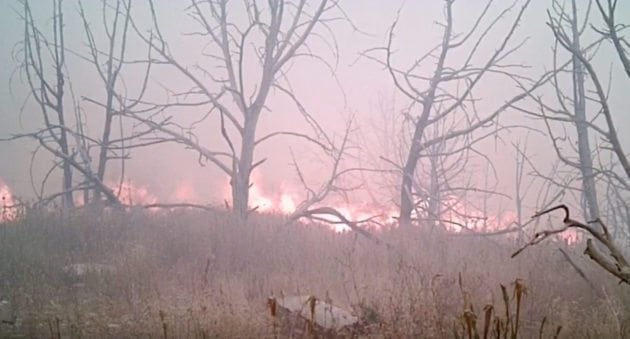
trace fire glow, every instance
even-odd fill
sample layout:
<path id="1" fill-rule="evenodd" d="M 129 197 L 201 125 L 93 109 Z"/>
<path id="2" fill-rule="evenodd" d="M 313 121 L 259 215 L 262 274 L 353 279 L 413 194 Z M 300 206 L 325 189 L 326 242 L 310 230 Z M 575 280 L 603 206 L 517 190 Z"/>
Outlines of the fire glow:
<path id="1" fill-rule="evenodd" d="M 107 185 L 112 188 L 117 195 L 121 203 L 128 205 L 145 205 L 154 204 L 158 202 L 158 198 L 150 192 L 148 188 L 144 186 L 139 186 L 132 183 L 131 181 L 127 180 L 121 184 L 117 183 L 108 183 Z"/>
<path id="2" fill-rule="evenodd" d="M 502 230 L 516 224 L 516 215 L 510 211 L 493 215 L 487 215 L 478 209 L 472 208 L 457 198 L 452 197 L 445 203 L 446 209 L 442 216 L 444 226 L 449 232 L 458 233 L 466 231 L 489 232 Z M 300 199 L 288 189 L 283 189 L 279 192 L 269 193 L 263 189 L 264 185 L 255 185 L 250 188 L 250 208 L 261 213 L 275 213 L 288 215 L 296 211 Z M 357 222 L 368 220 L 373 220 L 380 224 L 391 223 L 397 214 L 397 210 L 365 204 L 353 204 L 347 202 L 334 204 L 336 209 L 348 220 Z M 149 187 L 136 184 L 129 179 L 121 183 L 116 181 L 107 181 L 107 186 L 111 188 L 123 204 L 130 206 L 138 206 L 155 204 L 160 202 L 158 196 L 152 193 Z M 2 205 L 0 207 L 0 223 L 16 219 L 17 213 L 15 208 L 16 202 L 11 190 L 0 177 L 0 197 Z M 199 204 L 203 204 L 202 199 L 191 181 L 180 181 L 170 196 L 175 200 L 167 202 Z M 317 215 L 320 219 L 329 222 L 332 229 L 338 232 L 350 231 L 349 227 L 333 216 L 323 215 Z M 556 238 L 572 245 L 581 239 L 580 234 L 574 230 L 568 230 Z M 229 185 L 226 184 L 222 197 L 228 202 L 230 197 Z M 77 201 L 77 205 L 82 205 L 81 201 Z"/>
<path id="3" fill-rule="evenodd" d="M 13 220 L 17 217 L 16 202 L 11 190 L 4 182 L 0 177 L 0 197 L 2 205 L 0 207 L 0 223 L 1 223 Z"/>
<path id="4" fill-rule="evenodd" d="M 296 199 L 287 193 L 282 193 L 274 196 L 264 193 L 259 189 L 253 186 L 250 192 L 250 208 L 254 209 L 261 212 L 265 212 L 290 214 L 296 211 Z"/>
<path id="5" fill-rule="evenodd" d="M 443 214 L 444 225 L 449 232 L 458 233 L 467 230 L 480 232 L 489 231 L 497 231 L 513 225 L 515 221 L 514 213 L 509 212 L 494 216 L 487 216 L 481 211 L 470 207 L 455 197 L 450 197 L 446 204 L 448 211 Z M 301 199 L 289 189 L 289 185 L 283 184 L 272 192 L 265 189 L 264 181 L 258 176 L 254 174 L 252 180 L 253 184 L 250 188 L 249 195 L 250 199 L 249 208 L 260 213 L 273 213 L 289 215 L 295 212 Z M 391 223 L 397 214 L 396 209 L 362 203 L 354 204 L 347 202 L 338 202 L 333 204 L 336 210 L 348 220 L 357 222 L 371 220 L 379 224 Z M 108 186 L 112 188 L 124 205 L 148 205 L 161 202 L 157 195 L 153 194 L 148 187 L 135 184 L 128 180 L 121 185 L 116 182 L 109 182 Z M 181 202 L 195 204 L 203 204 L 202 200 L 194 185 L 189 181 L 180 181 L 170 196 L 175 200 L 165 202 Z M 333 230 L 339 232 L 350 231 L 349 227 L 334 216 L 326 215 L 316 215 L 319 219 L 328 222 Z M 226 181 L 221 197 L 226 201 L 230 201 L 230 187 Z"/>

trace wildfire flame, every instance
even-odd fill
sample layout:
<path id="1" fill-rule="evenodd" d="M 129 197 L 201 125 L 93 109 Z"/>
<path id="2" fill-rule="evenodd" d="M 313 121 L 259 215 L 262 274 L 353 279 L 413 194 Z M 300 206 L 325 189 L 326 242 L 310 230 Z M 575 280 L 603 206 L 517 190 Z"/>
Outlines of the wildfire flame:
<path id="1" fill-rule="evenodd" d="M 15 206 L 16 204 L 15 199 L 9 187 L 4 182 L 0 177 L 0 198 L 1 202 L 0 209 L 0 223 L 1 223 L 13 220 L 17 217 L 17 212 Z"/>
<path id="2" fill-rule="evenodd" d="M 280 200 L 280 209 L 283 213 L 288 214 L 293 213 L 296 209 L 296 205 L 295 201 L 289 194 L 285 193 L 281 195 Z"/>
<path id="3" fill-rule="evenodd" d="M 252 179 L 253 184 L 250 189 L 249 194 L 250 201 L 249 207 L 263 213 L 279 213 L 288 215 L 296 211 L 298 204 L 301 200 L 297 194 L 293 194 L 291 189 L 286 188 L 291 186 L 285 184 L 281 184 L 279 189 L 274 189 L 274 192 L 268 192 L 264 189 L 265 185 L 257 184 L 263 182 L 259 176 L 254 173 Z M 343 207 L 336 208 L 343 216 L 352 221 L 367 219 L 379 213 L 371 213 L 370 209 L 366 209 L 365 206 L 343 204 Z M 338 224 L 339 220 L 332 216 L 319 216 L 321 219 L 329 221 L 332 229 L 339 232 L 350 230 L 348 226 L 344 224 Z M 230 200 L 230 187 L 227 182 L 224 187 L 223 196 L 225 200 Z"/>
<path id="4" fill-rule="evenodd" d="M 261 212 L 269 212 L 273 211 L 274 206 L 278 206 L 272 199 L 264 194 L 259 186 L 255 185 L 250 188 L 250 207 L 256 209 Z"/>
<path id="5" fill-rule="evenodd" d="M 184 181 L 178 183 L 176 187 L 175 191 L 173 195 L 175 201 L 185 203 L 197 203 L 201 201 L 201 199 L 192 182 L 190 181 Z"/>
<path id="6" fill-rule="evenodd" d="M 140 205 L 153 204 L 158 202 L 158 198 L 148 190 L 148 188 L 144 186 L 139 186 L 134 184 L 130 181 L 124 181 L 121 186 L 119 183 L 110 182 L 106 185 L 113 189 L 122 203 L 128 205 Z"/>
<path id="7" fill-rule="evenodd" d="M 455 197 L 449 197 L 443 204 L 449 208 L 441 215 L 441 219 L 452 222 L 442 222 L 448 230 L 456 233 L 464 231 L 464 228 L 475 231 L 498 231 L 516 223 L 516 214 L 510 211 L 502 213 L 488 215 Z M 250 189 L 250 208 L 255 208 L 258 212 L 290 214 L 295 212 L 300 198 L 284 185 L 280 192 L 269 193 L 263 189 L 264 185 L 254 185 Z M 352 204 L 347 202 L 334 204 L 339 212 L 347 219 L 353 221 L 359 221 L 371 219 L 383 223 L 391 222 L 397 214 L 397 210 L 366 204 Z M 119 197 L 120 201 L 127 205 L 145 205 L 154 204 L 159 201 L 158 197 L 149 191 L 148 187 L 134 184 L 128 180 L 121 184 L 116 181 L 110 181 L 106 183 Z M 11 190 L 0 177 L 0 223 L 13 220 L 17 217 L 16 202 Z M 191 181 L 181 181 L 171 196 L 176 202 L 195 203 L 202 203 L 201 198 Z M 558 239 L 573 245 L 581 239 L 581 235 L 572 229 L 560 235 Z M 332 229 L 338 232 L 351 230 L 347 225 L 339 223 L 335 216 L 318 216 L 323 219 L 329 221 Z M 229 184 L 224 191 L 224 199 L 229 200 L 230 193 Z M 259 178 L 255 177 L 253 182 L 264 182 Z"/>

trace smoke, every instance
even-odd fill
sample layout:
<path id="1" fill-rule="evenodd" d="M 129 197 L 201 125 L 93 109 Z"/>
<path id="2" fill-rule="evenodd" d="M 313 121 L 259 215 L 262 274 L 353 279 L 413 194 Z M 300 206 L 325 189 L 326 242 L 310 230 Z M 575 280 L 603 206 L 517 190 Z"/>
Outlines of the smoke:
<path id="1" fill-rule="evenodd" d="M 335 69 L 339 87 L 325 68 L 301 59 L 287 74 L 298 97 L 311 114 L 333 133 L 343 130 L 343 114 L 356 113 L 359 131 L 367 137 L 358 143 L 362 164 L 391 172 L 392 168 L 379 157 L 398 159 L 404 151 L 404 132 L 395 121 L 376 122 L 382 129 L 387 123 L 395 124 L 382 135 L 378 135 L 368 121 L 374 121 L 379 114 L 391 119 L 408 103 L 395 95 L 391 95 L 391 109 L 380 111 L 376 97 L 395 92 L 389 76 L 379 65 L 356 55 L 385 43 L 388 31 L 403 1 L 388 2 L 368 0 L 343 4 L 357 28 L 369 30 L 368 34 L 359 34 L 353 27 L 331 24 L 338 41 L 339 60 Z M 198 155 L 178 145 L 162 145 L 132 152 L 132 157 L 126 164 L 126 179 L 120 188 L 117 179 L 106 182 L 125 204 L 138 205 L 142 204 L 180 202 L 206 204 L 210 201 L 230 201 L 231 191 L 225 175 L 213 168 L 198 166 Z M 296 175 L 289 164 L 289 148 L 295 153 L 307 176 L 319 179 L 322 164 L 293 140 L 279 139 L 257 147 L 257 158 L 269 158 L 252 177 L 250 207 L 260 212 L 275 212 L 288 214 L 294 212 L 306 193 L 299 183 L 289 180 Z M 395 40 L 401 47 L 394 57 L 398 63 L 415 59 L 436 43 L 441 29 L 432 24 L 442 16 L 442 2 L 407 2 L 401 14 Z M 397 213 L 394 201 L 397 179 L 384 183 L 384 173 L 365 177 L 374 192 L 349 195 L 349 199 L 330 198 L 326 204 L 336 207 L 347 219 L 360 220 L 379 215 L 378 222 L 389 222 Z M 454 222 L 452 231 L 462 231 L 460 224 L 467 228 L 491 230 L 508 227 L 517 219 L 510 208 L 500 209 L 501 203 L 492 201 L 493 208 L 483 209 L 454 197 L 452 202 L 447 197 L 444 203 L 449 209 L 442 217 Z M 0 180 L 3 211 L 15 203 L 14 192 L 21 197 L 29 192 L 28 165 L 32 143 L 0 143 L 0 172 L 13 183 L 11 189 Z M 35 123 L 41 119 L 37 110 L 26 110 L 23 119 L 17 114 L 28 92 L 25 84 L 14 78 L 11 95 L 6 87 L 0 88 L 0 137 L 38 127 Z M 545 22 L 546 16 L 530 15 L 522 22 L 523 31 L 532 36 L 526 48 L 514 61 L 530 65 L 532 74 L 549 65 L 552 38 Z M 167 35 L 173 36 L 171 48 L 192 65 L 204 61 L 198 51 L 203 45 L 188 44 L 179 33 L 192 30 L 177 2 L 160 1 L 157 7 Z M 303 123 L 294 105 L 274 94 L 266 104 L 270 112 L 261 119 L 260 136 L 279 130 L 290 130 Z M 512 194 L 513 152 L 510 142 L 521 138 L 518 132 L 506 136 L 506 142 L 479 148 L 495 163 L 498 172 L 495 190 Z M 77 97 L 98 96 L 102 90 L 94 86 L 94 70 L 74 59 L 67 72 L 73 79 Z M 549 146 L 549 138 L 541 137 L 529 140 L 531 155 L 541 173 L 550 167 L 555 155 Z M 17 67 L 10 48 L 19 38 L 19 34 L 3 34 L 0 39 L 0 64 L 9 66 L 0 69 L 0 79 L 10 79 L 12 68 Z M 504 100 L 512 88 L 504 83 L 491 83 L 478 94 L 480 111 Z M 68 43 L 80 53 L 85 53 L 83 32 L 74 20 L 74 12 L 68 8 Z M 160 88 L 150 93 L 150 98 L 163 98 L 162 85 L 166 84 L 176 91 L 182 86 L 181 79 L 161 70 L 156 76 Z M 201 143 L 219 147 L 225 144 L 215 126 L 205 125 L 197 131 Z M 0 25 L 6 33 L 22 26 L 19 17 L 11 10 L 0 11 Z M 472 186 L 481 186 L 480 172 L 488 170 L 470 165 L 461 180 L 469 180 Z M 35 185 L 46 174 L 52 160 L 43 156 L 35 164 Z M 532 122 L 513 113 L 501 121 L 531 127 Z M 98 108 L 87 105 L 89 124 L 95 129 L 99 122 Z M 626 85 L 613 78 L 612 97 L 626 99 L 615 92 L 628 90 Z M 480 11 L 479 3 L 462 2 L 459 13 Z M 177 121 L 184 124 L 197 118 L 178 112 L 173 114 Z M 369 196 L 381 197 L 388 205 L 383 207 L 370 202 Z M 86 4 L 88 11 L 98 19 L 100 7 Z M 467 27 L 475 15 L 464 16 L 458 27 Z M 528 13 L 544 13 L 543 1 Z M 46 5 L 37 12 L 43 19 L 48 15 Z M 622 127 L 628 118 L 620 115 L 616 122 Z M 58 178 L 52 178 L 49 187 L 58 188 Z M 368 152 L 373 155 L 374 163 L 365 163 Z M 319 44 L 313 44 L 313 54 L 321 52 Z M 130 89 L 136 79 L 127 75 Z M 630 133 L 622 136 L 626 145 Z M 527 206 L 534 206 L 533 201 L 527 200 Z M 189 114 L 206 114 L 201 110 Z M 390 147 L 380 147 L 389 141 Z M 615 105 L 623 108 L 624 101 Z"/>

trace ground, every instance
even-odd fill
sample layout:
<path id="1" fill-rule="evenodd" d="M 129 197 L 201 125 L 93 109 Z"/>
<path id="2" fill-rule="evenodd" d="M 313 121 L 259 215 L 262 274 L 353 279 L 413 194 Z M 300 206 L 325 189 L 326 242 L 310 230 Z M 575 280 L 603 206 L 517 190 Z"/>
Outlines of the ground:
<path id="1" fill-rule="evenodd" d="M 570 246 L 558 241 L 550 241 L 528 250 L 513 260 L 509 255 L 520 246 L 513 238 L 471 237 L 435 231 L 388 229 L 374 232 L 387 245 L 379 244 L 354 233 L 338 233 L 323 225 L 303 223 L 288 224 L 279 215 L 253 215 L 247 224 L 237 223 L 227 211 L 126 211 L 82 209 L 70 212 L 32 210 L 13 221 L 0 225 L 0 296 L 11 309 L 2 325 L 0 337 L 110 337 L 114 338 L 157 337 L 207 338 L 212 337 L 274 337 L 276 329 L 267 302 L 269 296 L 313 295 L 353 312 L 371 327 L 364 337 L 467 337 L 471 319 L 476 319 L 475 327 L 482 336 L 487 305 L 492 305 L 492 330 L 496 331 L 496 324 L 507 331 L 515 326 L 518 291 L 524 292 L 519 306 L 518 337 L 537 337 L 544 319 L 543 337 L 552 337 L 560 325 L 560 338 L 595 337 L 619 337 L 629 313 L 630 289 L 616 281 L 583 256 L 581 242 Z M 585 273 L 588 281 L 581 277 L 557 249 L 562 247 Z M 96 265 L 100 270 L 86 270 L 82 274 L 72 271 L 72 265 Z"/>

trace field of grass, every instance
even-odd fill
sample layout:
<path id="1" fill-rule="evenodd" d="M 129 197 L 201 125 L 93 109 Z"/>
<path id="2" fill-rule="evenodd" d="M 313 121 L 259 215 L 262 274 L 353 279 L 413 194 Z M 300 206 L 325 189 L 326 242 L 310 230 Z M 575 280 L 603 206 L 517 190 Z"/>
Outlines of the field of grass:
<path id="1" fill-rule="evenodd" d="M 472 322 L 482 336 L 487 305 L 493 305 L 491 329 L 515 327 L 517 295 L 523 293 L 519 309 L 518 338 L 540 337 L 541 323 L 545 319 L 542 337 L 552 339 L 561 325 L 560 338 L 619 338 L 630 315 L 630 288 L 621 285 L 582 255 L 583 246 L 550 241 L 529 249 L 514 259 L 509 255 L 520 246 L 512 239 L 474 237 L 419 230 L 407 231 L 393 229 L 376 231 L 377 236 L 391 246 L 380 245 L 353 233 L 335 233 L 326 226 L 315 224 L 287 224 L 281 216 L 254 214 L 246 226 L 238 223 L 225 211 L 192 211 L 150 212 L 140 210 L 91 212 L 86 209 L 72 212 L 30 211 L 18 220 L 0 225 L 0 296 L 11 306 L 13 318 L 1 325 L 0 337 L 91 338 L 105 337 L 118 338 L 252 338 L 273 337 L 277 334 L 267 305 L 268 296 L 313 295 L 355 312 L 371 325 L 365 336 L 380 338 L 437 338 L 468 337 Z M 98 263 L 113 268 L 108 273 L 78 276 L 67 273 L 67 266 L 79 263 Z M 563 248 L 590 281 L 581 277 L 558 249 Z M 511 307 L 508 315 L 505 309 L 506 300 Z M 500 286 L 505 285 L 507 301 Z"/>

